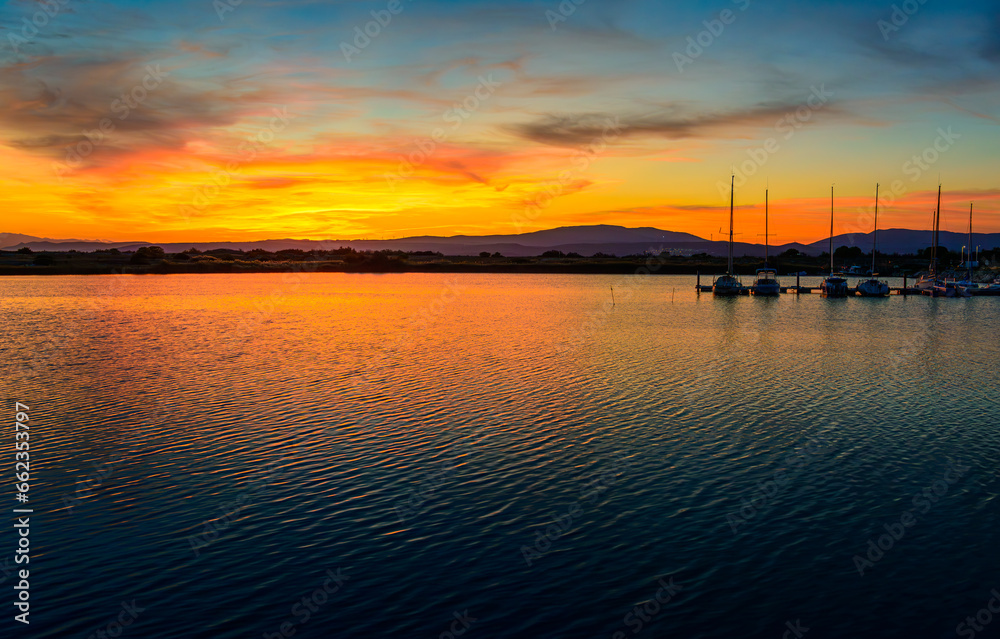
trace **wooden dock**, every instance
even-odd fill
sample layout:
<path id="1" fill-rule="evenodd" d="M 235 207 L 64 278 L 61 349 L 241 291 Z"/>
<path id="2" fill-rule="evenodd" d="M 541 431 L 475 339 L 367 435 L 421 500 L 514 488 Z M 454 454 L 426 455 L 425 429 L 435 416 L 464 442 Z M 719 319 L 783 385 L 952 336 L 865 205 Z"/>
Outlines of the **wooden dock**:
<path id="1" fill-rule="evenodd" d="M 779 291 L 783 294 L 820 294 L 820 287 L 799 286 L 782 286 Z M 890 294 L 901 295 L 919 295 L 923 293 L 930 293 L 911 287 L 890 287 Z M 711 285 L 699 285 L 696 286 L 698 293 L 703 292 L 711 293 L 713 288 Z M 750 287 L 748 286 L 741 291 L 740 295 L 750 295 Z M 850 295 L 854 295 L 852 289 Z"/>
<path id="2" fill-rule="evenodd" d="M 801 276 L 796 275 L 796 285 L 792 286 L 780 286 L 780 293 L 785 294 L 820 294 L 820 286 L 803 286 L 799 284 Z M 890 295 L 913 295 L 930 294 L 930 292 L 915 288 L 906 286 L 907 282 L 907 277 L 903 275 L 903 286 L 899 287 L 890 287 Z M 697 277 L 696 290 L 698 293 L 705 292 L 711 293 L 713 288 L 711 284 L 703 286 L 700 282 L 700 273 L 697 273 Z M 748 286 L 741 291 L 740 295 L 750 295 L 750 287 Z M 849 296 L 854 296 L 853 288 L 849 293 Z"/>

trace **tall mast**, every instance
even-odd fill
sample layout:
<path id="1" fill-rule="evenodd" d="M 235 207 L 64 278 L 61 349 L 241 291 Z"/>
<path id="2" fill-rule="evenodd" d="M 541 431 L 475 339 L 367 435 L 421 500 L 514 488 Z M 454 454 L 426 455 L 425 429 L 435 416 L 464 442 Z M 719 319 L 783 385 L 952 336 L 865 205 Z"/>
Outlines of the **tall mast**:
<path id="1" fill-rule="evenodd" d="M 834 270 L 833 242 L 834 226 L 834 213 L 833 194 L 834 186 L 831 184 L 831 212 L 830 235 L 829 245 L 830 255 L 830 273 L 833 274 Z"/>
<path id="2" fill-rule="evenodd" d="M 728 259 L 728 269 L 727 274 L 732 275 L 733 273 L 733 218 L 734 196 L 734 182 L 735 176 L 733 173 L 731 180 L 731 199 L 730 222 L 729 252 Z"/>
<path id="3" fill-rule="evenodd" d="M 877 223 L 878 201 L 879 184 L 877 182 L 876 189 L 876 196 L 874 220 L 874 226 L 875 224 L 873 243 L 872 269 L 872 276 L 874 279 L 875 271 L 877 244 L 877 237 L 878 227 Z"/>
<path id="4" fill-rule="evenodd" d="M 935 213 L 933 227 L 932 261 L 931 264 L 931 275 L 936 278 L 937 272 L 937 254 L 939 239 L 940 215 L 941 189 L 941 184 L 939 183 L 937 206 Z"/>
<path id="5" fill-rule="evenodd" d="M 768 264 L 768 191 L 766 188 L 765 193 L 765 268 Z M 970 239 L 971 237 L 971 229 L 970 231 Z M 970 230 L 971 228 L 971 221 L 970 223 Z"/>
<path id="6" fill-rule="evenodd" d="M 973 204 L 974 203 L 970 202 L 969 230 L 968 251 L 968 275 L 967 279 L 970 283 L 972 280 L 972 222 Z"/>

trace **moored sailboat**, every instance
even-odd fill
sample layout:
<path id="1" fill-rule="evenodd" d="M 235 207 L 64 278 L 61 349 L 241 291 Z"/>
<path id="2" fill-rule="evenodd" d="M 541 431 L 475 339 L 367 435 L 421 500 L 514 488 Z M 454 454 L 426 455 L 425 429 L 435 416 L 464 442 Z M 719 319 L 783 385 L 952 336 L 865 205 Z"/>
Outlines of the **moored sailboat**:
<path id="1" fill-rule="evenodd" d="M 833 239 L 834 231 L 833 185 L 831 188 L 831 213 L 830 244 L 829 248 L 830 256 L 830 275 L 820 284 L 820 292 L 823 297 L 831 297 L 835 298 L 846 297 L 849 291 L 848 283 L 846 279 L 834 273 Z"/>
<path id="2" fill-rule="evenodd" d="M 714 295 L 719 296 L 729 296 L 740 295 L 743 290 L 743 285 L 735 275 L 733 265 L 733 220 L 734 198 L 734 184 L 735 176 L 733 175 L 731 181 L 731 196 L 730 219 L 729 243 L 728 262 L 727 273 L 717 278 L 713 284 L 712 290 Z"/>
<path id="3" fill-rule="evenodd" d="M 776 269 L 771 268 L 768 264 L 768 190 L 765 190 L 765 256 L 764 267 L 756 270 L 756 277 L 754 283 L 750 288 L 751 294 L 757 296 L 776 296 L 780 295 L 780 285 L 777 279 L 777 274 Z"/>
<path id="4" fill-rule="evenodd" d="M 973 267 L 978 266 L 978 262 L 973 262 L 972 255 L 972 227 L 973 203 L 970 201 L 969 227 L 968 242 L 969 255 L 966 262 L 967 270 L 966 278 L 964 280 L 957 282 L 957 286 L 961 291 L 964 296 L 972 296 L 984 294 L 984 287 L 980 287 L 973 279 Z"/>
<path id="5" fill-rule="evenodd" d="M 876 261 L 878 230 L 877 220 L 878 208 L 878 201 L 879 183 L 876 186 L 876 195 L 874 219 L 874 228 L 872 256 L 871 279 L 858 283 L 855 290 L 858 295 L 864 297 L 888 297 L 890 290 L 888 283 L 877 279 L 878 275 L 876 271 Z"/>
<path id="6" fill-rule="evenodd" d="M 938 281 L 937 264 L 937 254 L 939 234 L 940 216 L 941 188 L 941 184 L 939 184 L 937 203 L 937 207 L 934 213 L 932 228 L 932 251 L 931 260 L 927 274 L 919 278 L 913 287 L 921 291 L 929 291 L 933 292 L 936 286 L 943 283 Z"/>

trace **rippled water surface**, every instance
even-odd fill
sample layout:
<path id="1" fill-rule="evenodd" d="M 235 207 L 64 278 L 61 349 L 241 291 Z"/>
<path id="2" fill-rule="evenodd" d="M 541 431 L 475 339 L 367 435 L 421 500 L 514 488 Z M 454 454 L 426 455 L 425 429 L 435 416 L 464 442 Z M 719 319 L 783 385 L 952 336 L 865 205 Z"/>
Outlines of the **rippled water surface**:
<path id="1" fill-rule="evenodd" d="M 16 278 L 0 279 L 5 410 L 12 424 L 15 400 L 31 406 L 31 637 L 85 637 L 114 628 L 125 603 L 135 614 L 123 637 L 519 637 L 782 637 L 790 627 L 809 628 L 806 637 L 952 637 L 1000 588 L 998 298 L 952 299 L 910 298 L 825 300 L 816 295 L 726 299 L 694 294 L 692 277 L 544 275 L 314 274 Z M 1000 618 L 975 635 L 1000 636 Z M 5 534 L 3 557 L 13 556 L 14 534 Z M 13 467 L 13 428 L 3 447 Z M 3 571 L 9 602 L 15 577 Z"/>

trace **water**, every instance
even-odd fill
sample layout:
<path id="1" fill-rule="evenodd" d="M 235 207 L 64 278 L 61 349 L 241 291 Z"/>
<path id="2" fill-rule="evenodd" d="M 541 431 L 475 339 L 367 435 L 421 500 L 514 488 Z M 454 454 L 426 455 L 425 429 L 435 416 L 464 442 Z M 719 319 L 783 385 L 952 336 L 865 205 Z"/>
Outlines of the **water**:
<path id="1" fill-rule="evenodd" d="M 308 274 L 10 278 L 2 279 L 4 407 L 12 423 L 15 399 L 31 406 L 31 637 L 86 637 L 128 619 L 122 637 L 146 637 L 300 637 L 780 637 L 796 626 L 809 637 L 949 637 L 1000 588 L 997 367 L 999 298 L 952 299 L 910 298 L 826 300 L 816 295 L 726 299 L 694 294 L 691 276 L 431 275 Z M 1000 635 L 998 619 L 975 636 Z"/>

